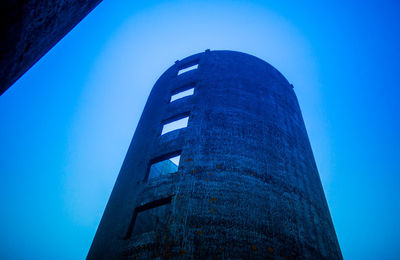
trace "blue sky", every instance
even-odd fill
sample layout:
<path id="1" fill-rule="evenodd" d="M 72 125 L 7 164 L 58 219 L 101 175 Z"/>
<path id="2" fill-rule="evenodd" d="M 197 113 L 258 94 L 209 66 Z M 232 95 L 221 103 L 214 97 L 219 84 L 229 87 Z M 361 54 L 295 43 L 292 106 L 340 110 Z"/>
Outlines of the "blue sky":
<path id="1" fill-rule="evenodd" d="M 0 98 L 0 242 L 0 259 L 83 259 L 87 253 L 150 90 L 157 79 L 176 60 L 207 49 L 218 50 L 225 49 L 245 52 L 263 59 L 281 71 L 294 86 L 302 111 L 342 251 L 345 259 L 400 259 L 400 221 L 400 159 L 400 126 L 399 85 L 400 65 L 399 4 L 394 1 L 339 1 L 332 2 L 232 1 L 109 1 L 105 0 L 8 90 Z"/>

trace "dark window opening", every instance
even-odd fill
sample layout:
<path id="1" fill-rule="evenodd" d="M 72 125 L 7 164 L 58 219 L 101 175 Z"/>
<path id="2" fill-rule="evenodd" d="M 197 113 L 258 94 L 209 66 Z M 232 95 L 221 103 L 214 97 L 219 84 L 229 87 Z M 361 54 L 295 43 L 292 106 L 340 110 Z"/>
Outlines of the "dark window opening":
<path id="1" fill-rule="evenodd" d="M 135 208 L 133 215 L 126 234 L 125 233 L 124 239 L 129 239 L 133 235 L 135 236 L 157 230 L 164 227 L 168 224 L 168 220 L 170 216 L 171 212 L 171 203 L 173 195 L 168 197 L 153 201 L 143 205 Z"/>

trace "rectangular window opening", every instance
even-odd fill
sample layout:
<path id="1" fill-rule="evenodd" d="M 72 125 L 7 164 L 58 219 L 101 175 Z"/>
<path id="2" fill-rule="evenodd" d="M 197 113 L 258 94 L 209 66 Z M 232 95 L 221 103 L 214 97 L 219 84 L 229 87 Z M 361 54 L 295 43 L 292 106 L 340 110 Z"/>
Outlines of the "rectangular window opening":
<path id="1" fill-rule="evenodd" d="M 166 158 L 162 160 L 158 160 L 152 163 L 151 164 L 149 168 L 148 179 L 151 179 L 169 174 L 177 172 L 179 167 L 180 159 L 180 151 L 179 154 L 176 154 L 170 155 Z"/>
<path id="2" fill-rule="evenodd" d="M 133 235 L 139 235 L 153 231 L 157 232 L 158 229 L 163 228 L 168 221 L 171 213 L 171 203 L 173 195 L 171 196 L 150 202 L 143 205 L 135 208 L 132 218 L 127 231 L 123 239 L 129 239 Z"/>
<path id="3" fill-rule="evenodd" d="M 169 132 L 180 129 L 187 127 L 188 123 L 189 116 L 186 116 L 186 117 L 179 119 L 169 123 L 164 124 L 162 130 L 161 135 L 163 135 Z"/>
<path id="4" fill-rule="evenodd" d="M 193 95 L 194 93 L 194 88 L 189 88 L 191 89 L 184 90 L 172 95 L 171 96 L 170 102 L 172 102 L 179 99 L 189 96 Z"/>
<path id="5" fill-rule="evenodd" d="M 182 68 L 178 71 L 178 75 L 180 75 L 186 72 L 193 70 L 198 69 L 198 64 L 193 64 L 195 65 L 191 65 L 187 67 Z"/>

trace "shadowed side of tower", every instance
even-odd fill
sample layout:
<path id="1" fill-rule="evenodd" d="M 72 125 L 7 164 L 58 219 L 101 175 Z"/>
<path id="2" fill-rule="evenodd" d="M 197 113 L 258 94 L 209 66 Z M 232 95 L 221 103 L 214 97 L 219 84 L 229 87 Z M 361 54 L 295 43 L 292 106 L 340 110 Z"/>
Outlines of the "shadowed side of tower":
<path id="1" fill-rule="evenodd" d="M 211 257 L 226 259 L 341 259 L 341 254 L 297 100 L 292 87 L 280 73 L 267 63 L 255 57 L 243 53 L 228 51 L 207 51 L 177 62 L 162 75 L 153 88 L 148 100 L 88 255 L 88 259 L 145 259 L 169 257 L 185 259 Z M 166 130 L 175 124 L 177 129 L 172 131 Z"/>

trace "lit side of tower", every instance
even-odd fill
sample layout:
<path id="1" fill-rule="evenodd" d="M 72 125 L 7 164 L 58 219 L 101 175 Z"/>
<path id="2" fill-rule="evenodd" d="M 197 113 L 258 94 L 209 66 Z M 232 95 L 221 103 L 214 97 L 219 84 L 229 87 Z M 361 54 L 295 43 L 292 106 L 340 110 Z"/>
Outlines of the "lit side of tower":
<path id="1" fill-rule="evenodd" d="M 88 259 L 147 259 L 168 257 L 185 259 L 214 257 L 218 259 L 343 259 L 340 250 L 296 96 L 291 85 L 275 68 L 260 59 L 243 53 L 228 51 L 207 51 L 178 61 L 163 74 L 152 89 L 88 255 Z M 180 129 L 164 133 L 177 122 L 181 122 Z M 192 70 L 182 73 L 186 68 L 194 66 Z M 179 162 L 178 169 L 170 161 Z"/>

